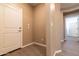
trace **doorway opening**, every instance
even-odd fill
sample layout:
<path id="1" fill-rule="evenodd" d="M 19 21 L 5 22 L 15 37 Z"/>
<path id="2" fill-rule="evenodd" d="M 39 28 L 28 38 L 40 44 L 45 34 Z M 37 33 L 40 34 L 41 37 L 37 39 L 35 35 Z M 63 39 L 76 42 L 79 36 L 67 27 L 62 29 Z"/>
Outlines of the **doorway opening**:
<path id="1" fill-rule="evenodd" d="M 79 11 L 77 10 L 74 11 L 66 13 L 64 13 L 64 17 L 65 25 L 64 24 L 65 28 L 65 39 L 62 45 L 63 52 L 61 53 L 65 56 L 79 56 L 79 52 L 78 54 L 79 48 Z"/>

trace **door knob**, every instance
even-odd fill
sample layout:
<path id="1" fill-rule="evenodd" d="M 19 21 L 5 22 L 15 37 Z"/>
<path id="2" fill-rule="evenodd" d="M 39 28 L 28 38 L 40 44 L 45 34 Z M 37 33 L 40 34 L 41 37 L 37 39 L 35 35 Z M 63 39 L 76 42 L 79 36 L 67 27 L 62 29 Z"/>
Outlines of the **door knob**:
<path id="1" fill-rule="evenodd" d="M 18 30 L 20 32 L 23 30 Z"/>
<path id="2" fill-rule="evenodd" d="M 21 29 L 21 27 L 18 28 Z"/>

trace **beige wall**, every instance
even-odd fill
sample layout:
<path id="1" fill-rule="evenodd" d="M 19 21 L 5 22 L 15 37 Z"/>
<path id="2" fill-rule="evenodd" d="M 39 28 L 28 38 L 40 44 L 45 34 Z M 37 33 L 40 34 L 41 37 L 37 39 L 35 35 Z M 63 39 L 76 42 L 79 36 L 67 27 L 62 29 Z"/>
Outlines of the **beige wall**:
<path id="1" fill-rule="evenodd" d="M 23 9 L 23 45 L 24 45 L 28 44 L 32 42 L 32 7 L 26 4 L 27 5 L 23 5 L 25 6 Z M 29 28 L 28 30 L 28 23 L 30 27 Z"/>
<path id="2" fill-rule="evenodd" d="M 33 31 L 34 35 L 33 34 L 34 38 L 33 37 L 34 41 L 35 41 L 39 43 L 46 44 L 46 21 L 48 18 L 47 19 L 48 16 L 47 11 L 48 13 L 48 9 L 47 5 L 43 4 L 38 5 L 35 9 L 35 13 L 34 24 L 34 33 Z"/>
<path id="3" fill-rule="evenodd" d="M 54 55 L 55 51 L 60 50 L 61 50 L 61 41 L 64 37 L 63 32 L 63 15 L 61 11 L 60 10 L 60 5 L 58 4 L 51 4 L 50 7 L 51 5 L 50 11 L 50 15 L 49 13 L 50 17 L 50 20 L 49 25 L 50 23 L 49 27 L 50 25 L 49 32 L 50 37 L 49 35 L 50 38 L 48 40 L 48 47 L 47 45 L 48 52 L 47 50 L 48 55 Z M 52 8 L 52 9 L 51 10 L 51 8 Z"/>

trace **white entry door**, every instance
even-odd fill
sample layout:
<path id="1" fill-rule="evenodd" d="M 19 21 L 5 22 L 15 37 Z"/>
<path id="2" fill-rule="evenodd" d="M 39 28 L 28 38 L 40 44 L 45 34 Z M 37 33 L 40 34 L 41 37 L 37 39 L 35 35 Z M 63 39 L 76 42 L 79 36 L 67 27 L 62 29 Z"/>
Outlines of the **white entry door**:
<path id="1" fill-rule="evenodd" d="M 3 28 L 5 28 L 3 30 L 4 34 L 3 32 L 3 37 L 0 37 L 4 40 L 2 40 L 3 44 L 2 42 L 3 46 L 2 44 L 3 48 L 3 51 L 5 51 L 1 54 L 4 54 L 11 51 L 21 47 L 22 41 L 21 43 L 22 37 L 22 10 L 18 8 L 10 6 L 4 6 L 4 9 L 3 14 L 4 12 L 3 21 L 4 19 L 3 24 L 4 24 Z M 0 52 L 1 52 L 1 51 L 0 50 Z"/>

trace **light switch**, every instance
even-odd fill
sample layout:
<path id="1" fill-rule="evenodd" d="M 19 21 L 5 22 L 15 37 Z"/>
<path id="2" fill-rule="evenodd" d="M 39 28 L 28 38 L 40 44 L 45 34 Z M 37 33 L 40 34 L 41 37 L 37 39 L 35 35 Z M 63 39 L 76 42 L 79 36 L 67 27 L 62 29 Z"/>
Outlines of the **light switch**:
<path id="1" fill-rule="evenodd" d="M 28 29 L 30 29 L 30 24 L 28 24 Z"/>
<path id="2" fill-rule="evenodd" d="M 53 27 L 53 23 L 51 23 L 51 27 Z"/>

